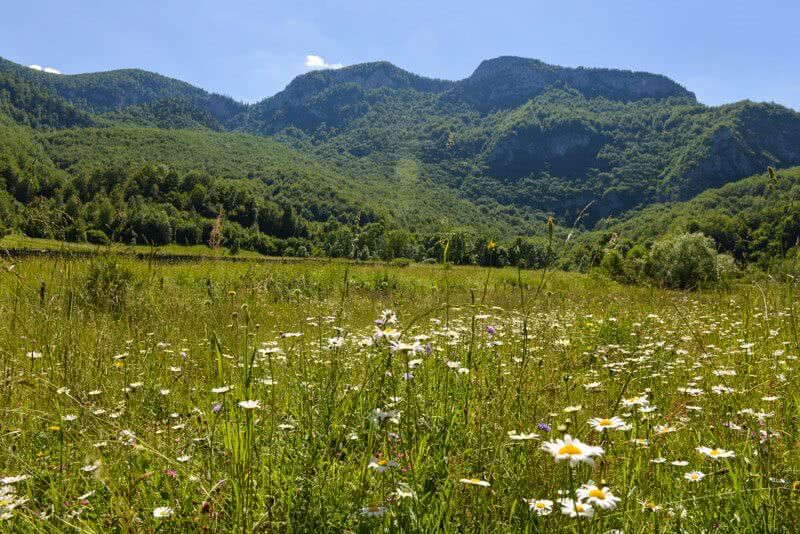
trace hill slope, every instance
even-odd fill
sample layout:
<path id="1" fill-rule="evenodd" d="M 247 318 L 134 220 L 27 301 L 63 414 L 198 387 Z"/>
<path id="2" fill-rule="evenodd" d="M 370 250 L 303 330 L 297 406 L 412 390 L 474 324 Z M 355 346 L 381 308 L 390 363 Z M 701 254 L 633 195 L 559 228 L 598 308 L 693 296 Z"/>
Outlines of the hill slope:
<path id="1" fill-rule="evenodd" d="M 753 261 L 764 264 L 799 248 L 800 242 L 800 166 L 776 171 L 772 174 L 765 172 L 712 189 L 707 190 L 688 201 L 653 205 L 623 220 L 607 220 L 598 225 L 598 230 L 585 235 L 580 240 L 586 243 L 605 244 L 611 233 L 617 234 L 618 245 L 625 249 L 636 243 L 647 244 L 664 235 L 699 231 L 713 238 L 721 252 L 731 253 L 739 261 Z"/>
<path id="2" fill-rule="evenodd" d="M 274 96 L 248 106 L 177 80 L 135 69 L 76 75 L 59 75 L 36 71 L 0 58 L 0 124 L 7 138 L 0 141 L 0 169 L 5 175 L 5 209 L 16 212 L 14 225 L 47 233 L 29 222 L 35 202 L 45 202 L 57 228 L 95 228 L 93 191 L 115 198 L 115 209 L 124 212 L 129 205 L 149 205 L 174 241 L 179 224 L 196 224 L 205 236 L 220 207 L 240 226 L 238 239 L 249 246 L 263 237 L 306 240 L 303 246 L 338 255 L 435 255 L 443 232 L 462 241 L 462 261 L 484 257 L 488 237 L 517 243 L 516 238 L 545 234 L 545 218 L 553 214 L 563 233 L 607 227 L 609 221 L 647 212 L 648 206 L 684 201 L 772 166 L 800 165 L 800 114 L 779 105 L 743 102 L 717 107 L 700 105 L 690 91 L 662 75 L 609 69 L 565 68 L 526 58 L 502 57 L 482 62 L 470 77 L 455 82 L 417 76 L 384 61 L 303 74 Z M 121 238 L 132 237 L 131 220 L 123 218 L 102 228 Z M 391 248 L 390 232 L 404 244 Z M 367 226 L 378 224 L 377 234 Z"/>

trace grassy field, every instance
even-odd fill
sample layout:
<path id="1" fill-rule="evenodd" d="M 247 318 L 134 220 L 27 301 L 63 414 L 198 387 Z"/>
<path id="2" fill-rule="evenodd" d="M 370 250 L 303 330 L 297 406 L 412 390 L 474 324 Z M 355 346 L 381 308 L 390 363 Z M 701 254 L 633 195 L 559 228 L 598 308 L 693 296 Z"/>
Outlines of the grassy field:
<path id="1" fill-rule="evenodd" d="M 205 245 L 193 245 L 187 246 L 174 244 L 155 247 L 140 245 L 125 245 L 118 243 L 111 243 L 107 245 L 95 245 L 87 243 L 74 243 L 53 239 L 33 238 L 18 234 L 10 234 L 0 238 L 0 251 L 7 250 L 33 252 L 95 254 L 110 254 L 137 256 L 142 256 L 188 258 L 212 258 L 216 256 L 224 258 L 245 259 L 267 259 L 267 257 L 253 251 L 240 250 L 234 257 L 224 248 L 217 252 Z"/>
<path id="2" fill-rule="evenodd" d="M 146 262 L 116 255 L 77 259 L 58 257 L 1 260 L 0 267 L 0 408 L 0 530 L 11 532 L 351 531 L 623 532 L 791 532 L 800 529 L 798 347 L 795 286 L 753 281 L 718 293 L 680 293 L 620 286 L 595 276 L 424 265 L 395 268 L 350 265 L 231 263 L 204 260 L 181 263 Z"/>

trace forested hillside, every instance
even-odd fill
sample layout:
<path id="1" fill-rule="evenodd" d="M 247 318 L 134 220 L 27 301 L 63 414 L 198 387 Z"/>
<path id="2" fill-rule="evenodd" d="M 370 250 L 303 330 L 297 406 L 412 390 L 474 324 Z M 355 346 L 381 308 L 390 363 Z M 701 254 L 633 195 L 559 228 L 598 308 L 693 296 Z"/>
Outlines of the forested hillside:
<path id="1" fill-rule="evenodd" d="M 598 229 L 578 238 L 584 243 L 590 243 L 599 251 L 613 238 L 613 248 L 626 255 L 637 245 L 648 245 L 664 235 L 700 232 L 714 240 L 719 250 L 730 254 L 739 262 L 753 262 L 766 266 L 790 254 L 795 256 L 800 244 L 800 166 L 787 169 L 766 172 L 703 192 L 689 201 L 651 205 L 623 220 L 608 220 L 600 222 Z"/>
<path id="2" fill-rule="evenodd" d="M 662 75 L 609 69 L 563 68 L 524 58 L 504 57 L 484 61 L 466 80 L 450 81 L 419 77 L 383 61 L 300 75 L 280 93 L 250 106 L 173 79 L 136 69 L 73 75 L 46 74 L 0 58 L 0 225 L 5 230 L 58 239 L 150 243 L 206 244 L 219 217 L 227 246 L 275 254 L 424 259 L 441 256 L 443 243 L 450 242 L 451 260 L 463 262 L 544 264 L 553 254 L 547 222 L 553 216 L 553 236 L 568 255 L 597 254 L 598 243 L 615 231 L 634 243 L 676 228 L 676 220 L 688 218 L 686 229 L 704 231 L 740 261 L 765 261 L 790 249 L 799 229 L 786 221 L 793 211 L 791 172 L 779 172 L 767 201 L 751 193 L 753 180 L 737 181 L 771 167 L 780 169 L 800 164 L 800 114 L 777 104 L 742 102 L 713 108 L 698 103 L 690 91 Z M 678 211 L 730 196 L 737 204 L 720 201 L 701 218 L 678 217 Z"/>

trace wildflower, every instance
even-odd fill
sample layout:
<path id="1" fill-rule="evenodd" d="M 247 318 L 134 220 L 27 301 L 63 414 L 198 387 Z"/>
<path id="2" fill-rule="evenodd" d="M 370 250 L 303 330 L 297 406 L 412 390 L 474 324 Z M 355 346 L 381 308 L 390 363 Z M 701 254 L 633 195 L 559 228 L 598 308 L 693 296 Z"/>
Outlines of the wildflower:
<path id="1" fill-rule="evenodd" d="M 589 420 L 589 424 L 595 431 L 602 432 L 606 430 L 615 429 L 626 426 L 625 421 L 620 418 L 615 416 L 610 418 L 611 419 L 605 418 L 594 418 Z"/>
<path id="2" fill-rule="evenodd" d="M 647 511 L 655 513 L 660 511 L 664 508 L 660 505 L 655 504 L 651 501 L 640 501 L 642 508 L 643 512 Z"/>
<path id="3" fill-rule="evenodd" d="M 245 410 L 261 409 L 260 400 L 243 400 L 238 403 L 239 407 Z"/>
<path id="4" fill-rule="evenodd" d="M 398 463 L 394 461 L 384 459 L 372 458 L 368 466 L 369 468 L 374 470 L 378 472 L 378 473 L 382 473 L 394 467 L 398 467 Z"/>
<path id="5" fill-rule="evenodd" d="M 717 460 L 731 458 L 735 457 L 735 453 L 733 451 L 723 450 L 725 449 L 703 447 L 697 447 L 697 451 L 711 459 Z"/>
<path id="6" fill-rule="evenodd" d="M 391 339 L 390 344 L 390 350 L 393 352 L 407 352 L 412 354 L 416 354 L 417 352 L 421 352 L 425 349 L 417 342 L 412 344 L 395 341 Z"/>
<path id="7" fill-rule="evenodd" d="M 589 484 L 585 484 L 575 492 L 579 499 L 585 501 L 602 509 L 607 510 L 611 510 L 615 509 L 620 499 L 611 492 L 608 487 L 600 487 Z"/>
<path id="8" fill-rule="evenodd" d="M 529 509 L 533 511 L 537 515 L 551 515 L 554 502 L 550 500 L 540 499 L 530 499 L 525 501 L 529 504 Z"/>
<path id="9" fill-rule="evenodd" d="M 373 423 L 378 424 L 382 422 L 387 419 L 391 422 L 395 424 L 399 424 L 400 420 L 401 411 L 398 410 L 384 411 L 379 408 L 374 409 L 370 418 Z"/>
<path id="10" fill-rule="evenodd" d="M 233 386 L 226 386 L 228 385 L 220 387 L 214 388 L 210 392 L 217 394 L 224 394 L 230 392 L 233 388 Z"/>
<path id="11" fill-rule="evenodd" d="M 171 517 L 174 513 L 173 508 L 169 507 L 158 507 L 153 510 L 153 517 L 157 519 L 161 519 Z"/>
<path id="12" fill-rule="evenodd" d="M 475 478 L 461 478 L 460 482 L 467 485 L 472 485 L 484 487 L 490 487 L 491 484 L 487 481 L 481 479 Z"/>
<path id="13" fill-rule="evenodd" d="M 16 484 L 17 483 L 26 480 L 31 477 L 28 475 L 23 475 L 25 474 L 21 475 L 11 476 L 0 478 L 0 484 L 4 485 L 4 486 Z"/>
<path id="14" fill-rule="evenodd" d="M 561 513 L 573 517 L 592 517 L 594 513 L 594 509 L 591 505 L 581 502 L 577 502 L 570 498 L 566 498 L 559 501 L 561 508 Z"/>
<path id="15" fill-rule="evenodd" d="M 537 429 L 538 429 L 544 432 L 551 432 L 552 428 L 547 424 L 543 422 L 541 422 L 537 424 Z"/>
<path id="16" fill-rule="evenodd" d="M 601 447 L 585 444 L 567 434 L 564 438 L 553 441 L 546 442 L 542 445 L 542 449 L 552 454 L 556 461 L 569 460 L 572 467 L 581 462 L 584 462 L 594 466 L 593 456 L 601 456 L 604 452 Z"/>
<path id="17" fill-rule="evenodd" d="M 518 433 L 515 431 L 508 431 L 509 438 L 513 441 L 520 441 L 531 440 L 539 438 L 539 435 L 534 433 Z"/>
<path id="18" fill-rule="evenodd" d="M 676 432 L 678 430 L 674 427 L 669 425 L 656 425 L 654 428 L 654 433 L 657 435 L 664 435 L 664 434 Z"/>
<path id="19" fill-rule="evenodd" d="M 416 494 L 411 487 L 407 484 L 403 482 L 399 482 L 395 491 L 395 495 L 399 498 L 416 498 Z"/>
<path id="20" fill-rule="evenodd" d="M 370 506 L 368 507 L 362 507 L 360 510 L 361 515 L 367 517 L 380 517 L 384 515 L 387 510 L 385 506 Z"/>
<path id="21" fill-rule="evenodd" d="M 692 471 L 684 474 L 684 478 L 688 481 L 693 482 L 698 482 L 702 480 L 705 476 L 705 474 L 699 471 Z"/>
<path id="22" fill-rule="evenodd" d="M 622 401 L 623 406 L 627 407 L 642 406 L 647 405 L 649 402 L 645 395 L 624 399 Z"/>

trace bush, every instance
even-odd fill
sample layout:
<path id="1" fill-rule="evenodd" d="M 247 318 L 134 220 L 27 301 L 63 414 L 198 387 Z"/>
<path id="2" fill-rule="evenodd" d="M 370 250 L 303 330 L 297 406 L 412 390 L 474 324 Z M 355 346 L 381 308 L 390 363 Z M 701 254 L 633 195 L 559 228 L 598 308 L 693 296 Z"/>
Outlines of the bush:
<path id="1" fill-rule="evenodd" d="M 198 225 L 191 221 L 181 221 L 176 225 L 175 232 L 175 240 L 178 245 L 195 245 L 200 242 L 202 235 L 202 229 Z"/>
<path id="2" fill-rule="evenodd" d="M 110 241 L 107 235 L 102 230 L 96 229 L 91 229 L 86 232 L 86 241 L 92 244 L 99 245 L 107 245 Z"/>
<path id="3" fill-rule="evenodd" d="M 625 283 L 631 283 L 627 275 L 625 259 L 621 253 L 615 249 L 605 252 L 601 261 L 601 269 L 611 278 L 617 281 Z"/>
<path id="4" fill-rule="evenodd" d="M 689 289 L 712 285 L 718 282 L 723 274 L 718 267 L 723 263 L 716 250 L 713 240 L 700 233 L 694 233 L 668 237 L 654 243 L 650 253 L 649 275 L 660 283 L 670 288 Z"/>
<path id="5" fill-rule="evenodd" d="M 172 227 L 169 217 L 161 207 L 151 206 L 145 205 L 132 217 L 131 226 L 136 235 L 142 238 L 145 243 L 152 245 L 168 245 L 172 240 Z"/>
<path id="6" fill-rule="evenodd" d="M 76 221 L 75 223 L 67 227 L 65 231 L 64 236 L 65 240 L 71 242 L 82 243 L 87 240 L 87 235 L 86 231 L 85 226 L 81 221 Z"/>
<path id="7" fill-rule="evenodd" d="M 121 264 L 114 258 L 102 258 L 91 263 L 85 283 L 85 293 L 88 303 L 93 306 L 106 309 L 118 309 L 124 306 L 134 282 L 134 276 L 131 270 Z"/>

